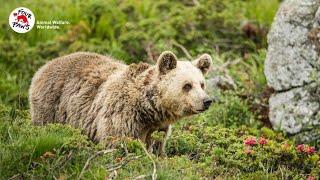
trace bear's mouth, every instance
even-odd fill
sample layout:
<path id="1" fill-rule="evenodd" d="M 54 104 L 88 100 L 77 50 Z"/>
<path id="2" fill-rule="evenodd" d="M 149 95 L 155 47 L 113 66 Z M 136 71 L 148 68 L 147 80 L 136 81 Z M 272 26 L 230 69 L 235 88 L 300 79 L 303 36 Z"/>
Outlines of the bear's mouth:
<path id="1" fill-rule="evenodd" d="M 204 112 L 206 110 L 204 109 L 197 109 L 199 110 L 192 109 L 192 110 L 194 114 L 198 114 Z"/>
<path id="2" fill-rule="evenodd" d="M 201 110 L 196 110 L 196 112 L 200 113 L 205 111 L 207 109 L 199 109 Z"/>
<path id="3" fill-rule="evenodd" d="M 191 107 L 189 109 L 188 107 L 188 112 L 192 114 L 198 114 L 203 112 L 207 110 L 205 109 L 198 109 Z"/>

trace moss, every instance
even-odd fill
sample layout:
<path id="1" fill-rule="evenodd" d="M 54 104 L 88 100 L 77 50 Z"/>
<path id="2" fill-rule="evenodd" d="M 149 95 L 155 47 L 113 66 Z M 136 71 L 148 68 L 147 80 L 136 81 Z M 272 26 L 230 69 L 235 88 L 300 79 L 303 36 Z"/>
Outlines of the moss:
<path id="1" fill-rule="evenodd" d="M 276 133 L 272 130 L 268 128 L 264 127 L 262 128 L 261 129 L 261 135 L 266 137 L 267 138 L 272 139 L 276 137 Z"/>
<path id="2" fill-rule="evenodd" d="M 168 154 L 175 154 L 179 155 L 181 154 L 196 153 L 196 151 L 199 146 L 198 147 L 199 140 L 197 137 L 197 136 L 191 134 L 185 133 L 182 133 L 175 137 L 175 139 L 171 139 L 168 143 L 167 146 L 167 150 Z"/>

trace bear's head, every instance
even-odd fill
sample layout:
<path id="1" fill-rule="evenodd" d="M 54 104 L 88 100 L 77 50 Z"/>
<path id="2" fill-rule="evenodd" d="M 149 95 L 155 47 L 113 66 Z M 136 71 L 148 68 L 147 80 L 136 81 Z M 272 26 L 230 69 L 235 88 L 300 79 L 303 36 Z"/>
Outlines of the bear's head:
<path id="1" fill-rule="evenodd" d="M 190 115 L 200 113 L 208 109 L 212 102 L 211 98 L 207 94 L 205 91 L 205 80 L 204 76 L 208 71 L 212 63 L 211 55 L 205 54 L 201 55 L 200 57 L 193 61 L 178 61 L 176 57 L 173 53 L 169 51 L 165 51 L 158 58 L 156 67 L 157 69 L 157 75 L 159 79 L 158 88 L 160 96 L 158 100 L 162 107 L 168 112 L 176 117 L 181 117 Z"/>

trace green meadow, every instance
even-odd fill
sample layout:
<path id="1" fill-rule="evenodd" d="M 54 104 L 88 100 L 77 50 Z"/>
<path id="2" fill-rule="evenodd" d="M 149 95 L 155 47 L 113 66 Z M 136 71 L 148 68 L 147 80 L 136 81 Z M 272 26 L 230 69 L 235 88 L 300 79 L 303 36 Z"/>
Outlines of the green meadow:
<path id="1" fill-rule="evenodd" d="M 146 0 L 78 0 L 40 0 L 10 1 L 1 0 L 0 20 L 0 179 L 166 179 L 304 179 L 312 177 L 319 178 L 320 170 L 320 152 L 300 152 L 296 145 L 302 143 L 281 132 L 272 130 L 268 117 L 268 101 L 271 91 L 267 86 L 263 70 L 267 46 L 267 34 L 280 3 L 279 0 Z M 210 89 L 209 93 L 218 96 L 221 102 L 213 105 L 204 113 L 184 119 L 173 125 L 173 132 L 166 146 L 166 157 L 146 152 L 143 145 L 139 141 L 127 138 L 123 139 L 113 139 L 112 147 L 93 143 L 79 130 L 66 125 L 54 124 L 42 127 L 32 125 L 29 112 L 28 91 L 32 76 L 39 67 L 56 57 L 79 51 L 89 51 L 109 55 L 127 64 L 142 62 L 155 63 L 158 56 L 163 50 L 171 50 L 181 59 L 188 60 L 204 53 L 211 54 L 215 67 L 230 62 L 226 69 L 214 72 L 212 76 L 227 73 L 234 81 L 238 88 L 227 90 Z M 12 9 L 23 6 L 33 11 L 37 21 L 46 21 L 61 20 L 70 22 L 55 30 L 34 28 L 26 34 L 15 33 L 9 26 L 8 17 Z M 157 141 L 163 140 L 163 133 L 154 133 L 153 138 Z M 304 146 L 317 146 L 312 143 Z"/>

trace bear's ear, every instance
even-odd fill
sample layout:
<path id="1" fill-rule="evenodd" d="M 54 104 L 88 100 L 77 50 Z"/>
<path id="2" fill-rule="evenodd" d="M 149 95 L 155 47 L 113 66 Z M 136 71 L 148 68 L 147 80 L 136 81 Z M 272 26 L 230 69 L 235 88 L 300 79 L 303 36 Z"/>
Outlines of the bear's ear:
<path id="1" fill-rule="evenodd" d="M 193 64 L 194 65 L 200 69 L 203 74 L 206 74 L 210 68 L 212 64 L 212 59 L 210 55 L 208 54 L 204 54 L 202 55 L 198 58 L 192 62 Z"/>
<path id="2" fill-rule="evenodd" d="M 167 73 L 171 70 L 176 68 L 177 64 L 177 59 L 175 55 L 175 54 L 170 51 L 164 51 L 159 57 L 157 61 L 157 65 L 160 75 L 163 75 Z"/>

